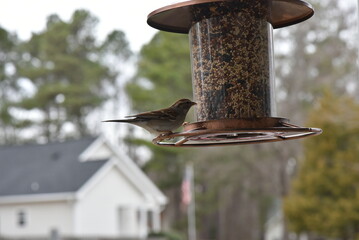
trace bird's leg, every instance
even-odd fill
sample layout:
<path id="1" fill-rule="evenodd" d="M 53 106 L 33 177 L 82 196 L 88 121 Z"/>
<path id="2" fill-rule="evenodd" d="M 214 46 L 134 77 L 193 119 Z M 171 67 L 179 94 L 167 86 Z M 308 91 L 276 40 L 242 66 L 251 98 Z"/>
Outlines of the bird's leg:
<path id="1" fill-rule="evenodd" d="M 188 122 L 184 122 L 182 125 L 182 127 L 184 127 L 189 124 L 191 123 Z"/>
<path id="2" fill-rule="evenodd" d="M 162 141 L 162 140 L 167 138 L 165 137 L 173 133 L 172 131 L 167 131 L 169 132 L 164 132 L 160 134 L 155 138 L 151 141 L 155 144 L 157 144 L 157 142 Z"/>
<path id="3" fill-rule="evenodd" d="M 166 131 L 168 132 L 164 132 L 157 136 L 159 137 L 163 137 L 173 134 L 173 132 L 171 131 Z"/>

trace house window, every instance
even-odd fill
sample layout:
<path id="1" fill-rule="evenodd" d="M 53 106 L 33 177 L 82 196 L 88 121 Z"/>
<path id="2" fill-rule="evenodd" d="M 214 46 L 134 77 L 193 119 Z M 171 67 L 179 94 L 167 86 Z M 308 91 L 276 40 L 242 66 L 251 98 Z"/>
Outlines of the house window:
<path id="1" fill-rule="evenodd" d="M 27 222 L 26 221 L 26 215 L 25 211 L 21 210 L 17 213 L 17 223 L 19 227 L 25 227 Z"/>

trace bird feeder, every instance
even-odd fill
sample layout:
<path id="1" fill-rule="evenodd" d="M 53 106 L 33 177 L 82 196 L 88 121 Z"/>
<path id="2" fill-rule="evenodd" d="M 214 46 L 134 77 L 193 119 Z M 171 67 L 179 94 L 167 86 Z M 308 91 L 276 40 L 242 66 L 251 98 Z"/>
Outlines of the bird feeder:
<path id="1" fill-rule="evenodd" d="M 154 139 L 155 144 L 168 146 L 206 146 L 268 142 L 293 139 L 320 134 L 322 129 L 300 127 L 289 123 L 288 119 L 275 117 L 273 52 L 272 35 L 273 28 L 286 27 L 303 21 L 315 14 L 310 4 L 302 0 L 192 0 L 171 5 L 161 8 L 149 14 L 147 23 L 152 27 L 165 31 L 188 34 L 190 39 L 192 72 L 192 79 L 194 99 L 197 103 L 196 110 L 197 122 L 184 125 L 183 132 L 160 136 Z"/>

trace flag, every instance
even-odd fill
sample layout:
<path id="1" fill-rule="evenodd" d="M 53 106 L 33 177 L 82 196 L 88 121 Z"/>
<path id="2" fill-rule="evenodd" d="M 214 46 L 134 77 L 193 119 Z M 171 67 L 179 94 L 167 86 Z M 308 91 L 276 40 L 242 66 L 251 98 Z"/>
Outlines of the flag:
<path id="1" fill-rule="evenodd" d="M 190 205 L 192 198 L 192 188 L 191 190 L 192 180 L 193 174 L 191 166 L 188 163 L 185 168 L 185 170 L 181 187 L 181 201 L 184 206 L 186 206 Z"/>

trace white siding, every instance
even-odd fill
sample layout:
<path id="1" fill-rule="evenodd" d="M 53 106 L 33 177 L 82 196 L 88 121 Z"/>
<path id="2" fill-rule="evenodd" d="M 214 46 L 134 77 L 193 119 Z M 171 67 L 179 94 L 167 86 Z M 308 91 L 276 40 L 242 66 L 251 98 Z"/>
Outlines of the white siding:
<path id="1" fill-rule="evenodd" d="M 126 221 L 126 223 L 121 223 L 126 226 L 126 231 L 121 233 L 123 234 L 134 237 L 139 235 L 139 230 L 143 227 L 138 226 L 139 221 L 137 212 L 139 208 L 143 208 L 146 201 L 143 196 L 131 182 L 116 168 L 111 168 L 88 192 L 84 194 L 78 202 L 75 208 L 75 229 L 76 235 L 84 237 L 89 236 L 115 237 L 120 235 L 121 224 L 120 221 Z M 124 216 L 120 216 L 121 212 L 125 214 Z"/>
<path id="2" fill-rule="evenodd" d="M 49 236 L 51 231 L 55 229 L 63 236 L 71 234 L 73 230 L 72 211 L 72 203 L 68 202 L 43 202 L 39 203 L 17 204 L 0 205 L 0 236 L 22 237 Z M 18 215 L 19 211 L 23 211 L 25 215 L 25 222 L 24 226 L 19 226 L 18 221 Z"/>

